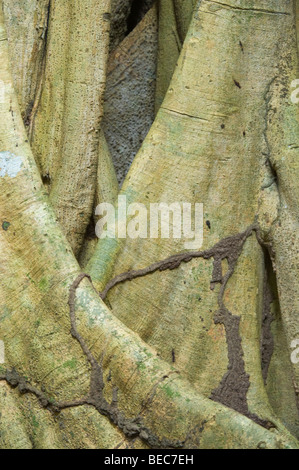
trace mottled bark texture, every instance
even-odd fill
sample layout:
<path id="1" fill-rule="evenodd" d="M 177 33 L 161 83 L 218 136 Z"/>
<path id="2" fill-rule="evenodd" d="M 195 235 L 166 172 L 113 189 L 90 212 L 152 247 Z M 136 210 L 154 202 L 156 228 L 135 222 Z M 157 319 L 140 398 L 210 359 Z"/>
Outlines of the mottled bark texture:
<path id="1" fill-rule="evenodd" d="M 290 360 L 294 340 L 298 339 L 299 283 L 299 182 L 298 106 L 291 101 L 292 81 L 299 78 L 297 38 L 297 1 L 252 0 L 202 1 L 161 0 L 150 12 L 151 2 L 143 2 L 139 11 L 133 1 L 58 0 L 42 1 L 0 0 L 0 339 L 5 345 L 5 362 L 0 365 L 0 448 L 19 448 L 299 448 L 298 407 L 299 367 Z M 204 244 L 188 252 L 180 239 L 95 239 L 94 207 L 100 202 L 114 202 L 119 194 L 116 173 L 106 140 L 123 129 L 137 136 L 142 100 L 136 102 L 138 111 L 130 108 L 136 86 L 145 100 L 138 151 L 120 190 L 129 203 L 187 202 L 204 204 Z M 142 77 L 142 60 L 147 71 L 158 57 L 155 96 L 149 76 Z M 124 123 L 117 124 L 115 100 L 119 93 L 126 96 L 120 101 Z M 129 144 L 120 161 L 125 170 L 131 165 L 132 149 Z M 158 27 L 157 50 L 151 34 Z"/>
<path id="2" fill-rule="evenodd" d="M 154 120 L 154 108 L 156 77 L 158 31 L 157 18 L 157 8 L 152 8 L 135 28 L 110 55 L 108 63 L 106 91 L 105 95 L 104 114 L 102 125 L 111 154 L 119 183 L 121 185 L 135 156 L 148 132 Z"/>

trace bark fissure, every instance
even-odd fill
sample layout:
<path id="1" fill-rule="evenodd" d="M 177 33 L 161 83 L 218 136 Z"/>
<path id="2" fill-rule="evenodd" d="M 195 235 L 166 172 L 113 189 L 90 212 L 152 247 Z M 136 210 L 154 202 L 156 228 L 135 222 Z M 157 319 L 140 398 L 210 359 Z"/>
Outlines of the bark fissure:
<path id="1" fill-rule="evenodd" d="M 45 78 L 47 57 L 48 39 L 48 35 L 50 23 L 51 4 L 51 0 L 48 0 L 47 13 L 45 24 L 43 43 L 42 61 L 41 72 L 39 82 L 35 93 L 35 97 L 30 110 L 28 110 L 27 114 L 24 120 L 25 127 L 29 128 L 28 129 L 28 133 L 30 142 L 32 142 L 34 127 L 34 123 L 35 117 L 37 113 L 40 102 Z"/>
<path id="2" fill-rule="evenodd" d="M 278 185 L 278 180 L 276 171 L 272 163 L 271 158 L 271 148 L 270 143 L 268 138 L 269 114 L 271 110 L 270 104 L 272 96 L 271 89 L 278 77 L 274 76 L 266 88 L 264 96 L 265 106 L 265 125 L 263 133 L 264 139 L 266 145 L 267 151 L 265 155 L 266 157 L 266 163 L 269 167 L 273 175 L 273 179 L 270 183 L 263 186 L 262 189 L 265 189 L 271 186 L 274 182 Z"/>
<path id="3" fill-rule="evenodd" d="M 273 335 L 271 331 L 271 325 L 274 320 L 274 318 L 271 312 L 271 304 L 273 303 L 274 299 L 270 286 L 268 276 L 267 270 L 265 270 L 263 301 L 262 323 L 261 340 L 261 350 L 262 372 L 263 377 L 265 386 L 267 382 L 268 372 L 271 360 L 274 350 L 274 340 Z"/>
<path id="4" fill-rule="evenodd" d="M 191 115 L 186 113 L 180 112 L 176 110 L 169 109 L 163 106 L 161 106 L 160 109 L 162 109 L 170 113 L 181 116 L 187 117 L 189 118 L 198 120 L 203 121 L 210 122 L 209 120 L 202 117 Z"/>
<path id="5" fill-rule="evenodd" d="M 155 0 L 133 0 L 131 7 L 130 13 L 127 19 L 127 35 L 130 34 L 142 19 L 147 12 L 152 6 L 153 5 Z"/>
<path id="6" fill-rule="evenodd" d="M 227 4 L 225 3 L 219 2 L 212 0 L 206 0 L 210 3 L 216 4 L 220 6 L 228 8 L 232 10 L 235 10 L 245 12 L 243 11 L 262 13 L 278 15 L 285 15 L 289 16 L 291 14 L 287 12 L 282 12 L 264 9 L 254 8 L 246 8 L 234 5 Z"/>

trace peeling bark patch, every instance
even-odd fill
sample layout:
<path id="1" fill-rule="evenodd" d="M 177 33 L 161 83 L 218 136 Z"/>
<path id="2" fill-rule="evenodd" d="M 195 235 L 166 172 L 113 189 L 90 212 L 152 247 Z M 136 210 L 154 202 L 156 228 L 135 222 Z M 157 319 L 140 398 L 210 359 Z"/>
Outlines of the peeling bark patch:
<path id="1" fill-rule="evenodd" d="M 0 177 L 4 177 L 7 176 L 11 178 L 15 178 L 21 170 L 23 163 L 21 156 L 17 156 L 12 153 L 8 151 L 3 151 L 1 152 L 0 153 Z"/>

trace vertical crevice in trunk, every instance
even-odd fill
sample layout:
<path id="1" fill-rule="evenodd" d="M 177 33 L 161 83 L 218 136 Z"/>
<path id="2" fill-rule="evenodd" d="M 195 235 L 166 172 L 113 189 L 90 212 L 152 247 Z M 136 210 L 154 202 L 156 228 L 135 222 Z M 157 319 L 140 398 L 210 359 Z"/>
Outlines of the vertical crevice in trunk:
<path id="1" fill-rule="evenodd" d="M 273 280 L 274 274 L 271 265 L 271 261 L 269 255 L 265 250 L 265 263 L 266 265 L 264 282 L 263 303 L 262 319 L 261 340 L 261 362 L 263 379 L 265 384 L 267 383 L 268 372 L 274 350 L 274 340 L 273 335 L 271 329 L 271 325 L 274 320 L 271 310 L 271 306 L 275 298 L 273 291 Z M 275 288 L 276 291 L 276 285 Z"/>
<path id="2" fill-rule="evenodd" d="M 37 98 L 31 126 L 31 141 L 33 150 L 42 175 L 49 175 L 48 188 L 51 201 L 68 239 L 76 255 L 80 253 L 84 240 L 84 236 L 91 217 L 96 188 L 100 126 L 103 113 L 103 99 L 106 77 L 106 66 L 108 57 L 110 18 L 110 1 L 98 2 L 94 0 L 70 2 L 63 2 L 52 0 L 50 9 L 51 17 L 46 50 L 44 83 Z"/>
<path id="3" fill-rule="evenodd" d="M 153 6 L 133 30 L 110 55 L 108 63 L 107 84 L 105 93 L 104 114 L 102 125 L 112 158 L 119 184 L 121 185 L 135 156 L 140 148 L 154 120 L 154 110 L 158 35 L 157 10 Z M 142 3 L 131 17 L 131 25 L 135 24 L 141 13 L 140 9 L 144 4 Z M 146 6 L 151 3 L 145 2 Z"/>
<path id="4" fill-rule="evenodd" d="M 14 83 L 23 120 L 26 127 L 28 129 L 33 116 L 44 75 L 45 57 L 47 45 L 47 34 L 48 30 L 50 6 L 51 0 L 13 0 L 3 0 L 3 9 L 6 20 L 10 57 Z"/>
<path id="5" fill-rule="evenodd" d="M 48 42 L 48 33 L 50 24 L 51 4 L 51 0 L 48 0 L 47 11 L 43 41 L 43 48 L 42 57 L 41 72 L 39 80 L 36 84 L 35 97 L 31 109 L 29 109 L 25 117 L 24 121 L 25 127 L 28 132 L 30 143 L 32 140 L 32 136 L 35 116 L 37 112 L 42 93 L 43 85 L 45 79 L 46 65 L 47 52 Z"/>
<path id="6" fill-rule="evenodd" d="M 111 19 L 110 42 L 110 51 L 114 51 L 118 46 L 135 28 L 154 4 L 157 0 L 111 0 Z"/>
<path id="7" fill-rule="evenodd" d="M 127 19 L 127 34 L 129 34 L 135 28 L 145 15 L 149 9 L 153 6 L 155 0 L 133 0 L 133 2 L 131 8 L 130 13 Z"/>

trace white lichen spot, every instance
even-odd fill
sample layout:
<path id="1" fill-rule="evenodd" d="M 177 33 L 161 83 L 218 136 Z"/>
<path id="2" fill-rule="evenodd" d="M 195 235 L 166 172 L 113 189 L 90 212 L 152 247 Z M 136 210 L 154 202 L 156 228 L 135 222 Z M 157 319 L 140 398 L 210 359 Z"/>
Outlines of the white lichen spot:
<path id="1" fill-rule="evenodd" d="M 8 151 L 4 151 L 0 152 L 0 177 L 4 177 L 7 176 L 11 178 L 15 178 L 18 174 L 23 166 L 23 162 L 21 157 L 17 156 L 12 153 Z"/>

